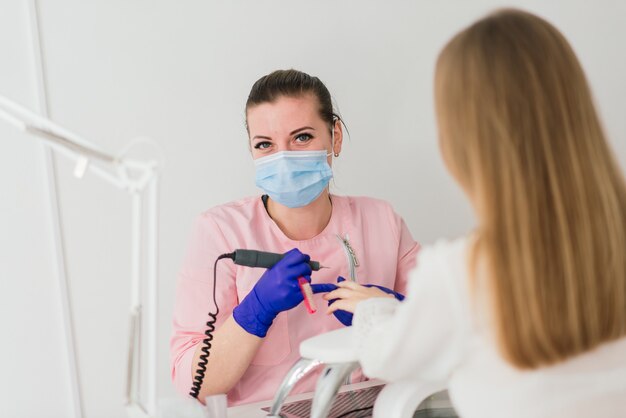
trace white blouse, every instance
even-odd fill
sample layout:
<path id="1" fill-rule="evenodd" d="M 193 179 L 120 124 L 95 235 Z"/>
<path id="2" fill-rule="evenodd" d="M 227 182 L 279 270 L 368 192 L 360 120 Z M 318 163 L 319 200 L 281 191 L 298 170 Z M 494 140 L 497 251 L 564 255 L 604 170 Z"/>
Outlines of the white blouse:
<path id="1" fill-rule="evenodd" d="M 417 379 L 447 382 L 451 400 L 460 416 L 464 418 L 512 417 L 626 417 L 626 337 L 609 343 L 553 366 L 527 371 L 516 369 L 502 358 L 485 326 L 470 305 L 467 271 L 468 237 L 452 241 L 443 241 L 421 250 L 416 267 L 410 275 L 406 299 L 402 302 L 385 298 L 371 299 L 358 304 L 353 321 L 356 347 L 363 370 L 367 376 L 392 381 L 404 379 Z"/>

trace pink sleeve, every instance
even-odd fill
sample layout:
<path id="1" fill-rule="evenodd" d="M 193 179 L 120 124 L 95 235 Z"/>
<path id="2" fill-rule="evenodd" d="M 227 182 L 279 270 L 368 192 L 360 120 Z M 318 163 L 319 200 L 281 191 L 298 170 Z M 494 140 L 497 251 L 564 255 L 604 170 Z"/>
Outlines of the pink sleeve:
<path id="1" fill-rule="evenodd" d="M 206 323 L 210 318 L 208 312 L 215 312 L 215 306 L 213 302 L 213 271 L 216 258 L 221 254 L 232 251 L 228 246 L 222 232 L 209 213 L 200 216 L 195 222 L 187 252 L 177 280 L 173 319 L 173 330 L 170 342 L 170 361 L 172 381 L 178 392 L 184 395 L 189 395 L 192 382 L 192 376 L 195 372 L 192 368 L 193 357 L 197 346 L 205 337 Z M 230 314 L 237 303 L 234 266 L 227 260 L 220 260 L 217 265 L 216 300 L 220 309 L 216 326 L 219 327 Z"/>
<path id="2" fill-rule="evenodd" d="M 396 277 L 394 290 L 402 295 L 406 295 L 408 278 L 410 272 L 416 266 L 417 254 L 421 246 L 414 240 L 403 219 L 398 215 L 394 213 L 399 231 L 398 264 L 396 272 Z"/>

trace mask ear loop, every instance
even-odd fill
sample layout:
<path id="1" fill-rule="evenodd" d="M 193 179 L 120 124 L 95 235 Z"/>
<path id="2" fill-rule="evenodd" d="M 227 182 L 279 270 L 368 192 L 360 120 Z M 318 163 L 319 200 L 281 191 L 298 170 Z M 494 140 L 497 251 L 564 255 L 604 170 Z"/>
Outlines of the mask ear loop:
<path id="1" fill-rule="evenodd" d="M 333 116 L 333 120 L 331 128 L 331 153 L 328 153 L 327 156 L 334 155 L 335 159 L 339 157 L 339 153 L 334 152 L 335 137 L 334 132 L 335 125 L 338 119 L 337 118 Z"/>
<path id="2" fill-rule="evenodd" d="M 337 120 L 333 114 L 333 116 L 331 130 L 331 152 L 326 154 L 327 158 L 329 156 L 334 155 L 334 158 L 336 158 L 340 155 L 338 153 L 334 153 L 334 149 L 335 139 L 334 131 L 336 120 Z M 330 192 L 330 183 L 327 187 L 329 191 L 329 199 L 331 203 L 331 208 L 332 206 L 332 200 Z M 333 183 L 334 181 L 334 175 L 333 177 Z"/>

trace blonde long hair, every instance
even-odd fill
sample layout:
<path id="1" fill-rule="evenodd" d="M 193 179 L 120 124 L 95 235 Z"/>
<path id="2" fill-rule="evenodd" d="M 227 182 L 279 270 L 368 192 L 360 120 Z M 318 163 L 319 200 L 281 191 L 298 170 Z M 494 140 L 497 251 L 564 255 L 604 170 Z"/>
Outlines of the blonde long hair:
<path id="1" fill-rule="evenodd" d="M 570 45 L 558 30 L 541 18 L 519 10 L 502 10 L 483 18 L 454 37 L 440 54 L 436 67 L 435 96 L 442 154 L 451 172 L 470 196 L 479 219 L 474 260 L 486 266 L 484 275 L 496 339 L 505 358 L 519 368 L 530 369 L 555 363 L 626 334 L 626 192 L 622 175 L 605 138 L 584 73 Z"/>

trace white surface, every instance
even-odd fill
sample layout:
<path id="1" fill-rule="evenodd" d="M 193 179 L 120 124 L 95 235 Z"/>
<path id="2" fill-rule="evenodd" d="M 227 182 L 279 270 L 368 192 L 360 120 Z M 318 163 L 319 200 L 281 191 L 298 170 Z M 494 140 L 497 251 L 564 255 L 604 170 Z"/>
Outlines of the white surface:
<path id="1" fill-rule="evenodd" d="M 386 384 L 377 397 L 373 410 L 373 418 L 412 418 L 419 405 L 428 397 L 446 388 L 445 384 L 440 382 L 400 381 Z"/>
<path id="2" fill-rule="evenodd" d="M 318 360 L 326 364 L 335 363 L 341 363 L 354 362 L 358 361 L 355 350 L 352 343 L 353 334 L 351 326 L 332 331 L 307 339 L 300 344 L 300 353 L 302 357 L 309 359 Z"/>
<path id="3" fill-rule="evenodd" d="M 626 3 L 620 0 L 524 1 L 457 0 L 417 2 L 354 0 L 307 3 L 284 0 L 219 2 L 147 0 L 86 2 L 78 0 L 41 1 L 43 44 L 50 102 L 50 117 L 114 153 L 136 135 L 152 136 L 164 147 L 166 155 L 161 197 L 159 364 L 158 386 L 162 396 L 172 396 L 167 357 L 174 282 L 194 216 L 203 209 L 256 192 L 243 121 L 243 106 L 253 81 L 275 68 L 295 67 L 319 76 L 330 88 L 351 133 L 335 166 L 334 192 L 346 194 L 364 194 L 387 199 L 406 220 L 417 241 L 431 242 L 438 236 L 454 236 L 471 228 L 470 211 L 461 194 L 444 171 L 437 148 L 432 100 L 433 67 L 438 50 L 454 32 L 497 5 L 516 5 L 541 13 L 560 27 L 572 43 L 586 69 L 605 124 L 620 161 L 626 162 L 626 118 L 622 118 L 626 97 L 626 58 L 624 54 Z M 0 416 L 31 418 L 45 405 L 47 417 L 67 417 L 72 413 L 56 284 L 51 274 L 53 254 L 44 198 L 43 161 L 39 147 L 6 125 L 0 125 L 0 271 L 2 279 L 0 318 L 8 336 L 0 351 L 7 363 L 0 389 Z M 130 204 L 127 198 L 88 174 L 79 181 L 72 176 L 73 167 L 59 162 L 58 170 L 73 304 L 77 315 L 76 330 L 87 417 L 122 417 L 130 256 Z M 3 0 L 0 15 L 1 92 L 34 109 L 36 93 L 26 30 L 27 8 L 21 0 Z M 142 158 L 157 155 L 150 147 L 140 143 L 130 154 Z"/>

